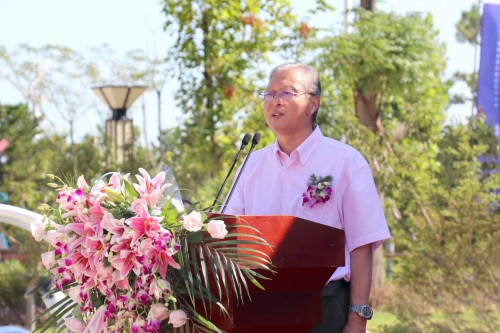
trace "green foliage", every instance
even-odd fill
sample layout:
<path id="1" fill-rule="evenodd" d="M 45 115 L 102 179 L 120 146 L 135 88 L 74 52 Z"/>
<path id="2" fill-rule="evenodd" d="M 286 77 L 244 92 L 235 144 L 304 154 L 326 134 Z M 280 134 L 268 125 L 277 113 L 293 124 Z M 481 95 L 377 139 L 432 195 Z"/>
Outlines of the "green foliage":
<path id="1" fill-rule="evenodd" d="M 495 327 L 492 310 L 498 305 L 498 295 L 500 262 L 497 256 L 491 254 L 500 251 L 498 240 L 500 236 L 497 225 L 500 217 L 498 206 L 500 197 L 496 191 L 500 188 L 500 176 L 496 173 L 488 173 L 477 159 L 480 155 L 491 154 L 498 158 L 499 146 L 490 128 L 477 121 L 474 126 L 461 125 L 445 128 L 436 159 L 439 163 L 439 169 L 432 174 L 432 179 L 420 179 L 420 183 L 401 210 L 402 219 L 398 222 L 407 226 L 405 231 L 392 228 L 396 238 L 398 256 L 396 260 L 395 281 L 401 288 L 396 294 L 394 308 L 403 323 L 414 326 L 416 332 L 441 332 L 445 329 L 450 332 L 472 331 L 477 332 L 489 332 Z M 466 307 L 472 310 L 481 320 L 478 328 L 465 317 L 453 315 L 463 311 Z M 438 325 L 428 318 L 428 314 L 439 310 L 446 314 Z"/>
<path id="2" fill-rule="evenodd" d="M 473 4 L 469 10 L 461 12 L 461 17 L 459 21 L 455 24 L 456 32 L 456 39 L 460 42 L 475 45 L 479 44 L 481 21 L 481 16 L 480 18 L 479 8 L 477 4 Z"/>
<path id="3" fill-rule="evenodd" d="M 77 143 L 71 148 L 68 144 L 65 137 L 56 135 L 48 136 L 41 136 L 38 120 L 33 118 L 28 108 L 24 105 L 11 106 L 3 104 L 0 108 L 0 138 L 5 138 L 9 140 L 10 144 L 0 161 L 0 190 L 8 195 L 8 204 L 28 209 L 36 212 L 38 207 L 41 202 L 54 200 L 55 195 L 52 191 L 48 191 L 46 174 L 53 173 L 67 179 L 75 179 L 79 173 L 84 174 L 91 178 L 101 174 L 103 158 L 94 142 L 95 138 L 88 137 Z M 19 256 L 19 260 L 26 268 L 26 273 L 35 283 L 37 278 L 43 271 L 40 264 L 40 255 L 47 250 L 47 244 L 35 242 L 33 238 L 29 232 L 0 223 L 0 230 L 7 234 L 12 250 Z M 0 296 L 10 292 L 0 285 Z M 27 284 L 21 284 L 24 280 L 20 278 L 20 289 L 25 288 Z M 13 308 L 14 303 L 10 303 Z"/>
<path id="4" fill-rule="evenodd" d="M 318 55 L 314 63 L 321 71 L 324 87 L 323 101 L 318 121 L 324 132 L 348 143 L 359 149 L 371 165 L 396 245 L 393 275 L 397 288 L 391 309 L 397 313 L 404 332 L 442 332 L 483 331 L 491 328 L 492 324 L 484 324 L 482 330 L 462 319 L 449 316 L 467 305 L 483 316 L 489 316 L 483 304 L 499 304 L 497 295 L 499 266 L 497 256 L 490 255 L 500 250 L 494 240 L 500 239 L 494 223 L 498 220 L 498 197 L 493 190 L 500 188 L 497 174 L 482 174 L 478 156 L 488 153 L 498 157 L 498 145 L 491 132 L 480 123 L 473 126 L 442 127 L 449 84 L 441 79 L 445 62 L 443 47 L 437 41 L 431 18 L 412 14 L 404 17 L 392 14 L 359 11 L 354 32 L 313 41 L 309 44 L 317 50 Z M 382 130 L 376 132 L 360 124 L 352 102 L 357 92 L 374 92 Z M 438 308 L 447 314 L 439 323 L 426 317 Z"/>
<path id="5" fill-rule="evenodd" d="M 201 328 L 205 324 L 215 331 L 220 332 L 209 320 L 213 311 L 217 311 L 229 316 L 228 306 L 244 305 L 249 296 L 249 282 L 259 288 L 264 289 L 258 280 L 269 279 L 272 271 L 272 264 L 264 249 L 270 245 L 260 236 L 258 231 L 251 227 L 243 224 L 239 225 L 227 225 L 229 232 L 224 239 L 218 240 L 214 239 L 209 236 L 193 240 L 192 235 L 180 238 L 180 250 L 176 255 L 176 259 L 181 266 L 180 270 L 168 270 L 168 280 L 172 282 L 172 286 L 180 303 L 190 306 L 189 311 L 193 320 L 194 325 Z M 243 236 L 245 239 L 236 239 Z"/>
<path id="6" fill-rule="evenodd" d="M 436 40 L 437 32 L 433 30 L 430 18 L 412 14 L 405 17 L 387 13 L 360 11 L 352 33 L 327 38 L 313 42 L 310 46 L 323 48 L 314 63 L 321 69 L 324 91 L 318 121 L 325 133 L 348 143 L 360 150 L 370 164 L 390 222 L 393 234 L 398 238 L 400 229 L 403 237 L 407 238 L 407 226 L 397 218 L 392 219 L 392 215 L 399 216 L 398 207 L 405 207 L 414 195 L 411 191 L 419 192 L 420 181 L 432 179 L 432 175 L 438 166 L 435 160 L 438 150 L 437 146 L 446 103 L 446 85 L 440 80 L 444 67 L 444 49 Z M 359 123 L 353 106 L 354 93 L 357 89 L 363 91 L 369 90 L 376 92 L 381 131 L 375 132 Z"/>
<path id="7" fill-rule="evenodd" d="M 478 9 L 478 5 L 474 4 L 468 11 L 463 11 L 460 19 L 455 26 L 457 30 L 456 35 L 457 40 L 462 43 L 466 43 L 470 44 L 474 47 L 478 47 L 479 43 L 481 22 L 482 19 Z M 476 101 L 478 73 L 476 72 L 472 73 L 460 72 L 455 72 L 450 80 L 451 84 L 462 82 L 466 84 L 470 91 L 471 96 L 470 100 L 474 102 Z M 452 104 L 462 104 L 468 99 L 462 94 L 456 94 L 450 97 Z"/>
<path id="8" fill-rule="evenodd" d="M 173 169 L 181 187 L 182 196 L 193 201 L 207 200 L 209 205 L 237 150 L 243 132 L 260 131 L 263 136 L 259 148 L 274 140 L 272 132 L 265 127 L 261 103 L 256 93 L 264 88 L 266 76 L 264 70 L 274 50 L 282 49 L 286 59 L 307 59 L 321 71 L 323 90 L 322 103 L 318 121 L 324 133 L 352 145 L 361 151 L 371 165 L 391 229 L 396 248 L 393 280 L 397 291 L 390 307 L 401 321 L 385 332 L 484 332 L 495 329 L 490 310 L 498 306 L 499 262 L 494 253 L 498 253 L 498 196 L 494 191 L 499 188 L 498 174 L 491 172 L 494 166 L 478 162 L 478 156 L 485 154 L 498 156 L 499 146 L 491 131 L 480 122 L 470 120 L 468 124 L 443 127 L 448 89 L 456 81 L 465 81 L 475 97 L 477 74 L 457 73 L 448 82 L 442 79 L 445 63 L 444 46 L 439 43 L 430 15 L 411 14 L 404 16 L 380 12 L 357 11 L 352 34 L 334 34 L 323 31 L 320 37 L 314 35 L 315 27 L 305 45 L 298 23 L 291 14 L 288 0 L 249 0 L 241 2 L 207 0 L 201 1 L 174 0 L 163 2 L 167 30 L 175 36 L 176 43 L 167 56 L 169 65 L 154 59 L 150 62 L 154 69 L 142 67 L 149 61 L 139 52 L 130 55 L 134 62 L 116 71 L 123 80 L 133 78 L 153 82 L 155 89 L 162 87 L 163 69 L 168 67 L 180 86 L 175 98 L 183 112 L 184 124 L 163 134 L 167 148 L 160 157 Z M 110 170 L 136 171 L 138 166 L 150 169 L 154 167 L 149 148 L 137 147 L 133 161 L 125 165 L 107 164 L 98 147 L 104 147 L 104 134 L 97 138 L 88 136 L 70 147 L 64 135 L 40 135 L 39 119 L 35 119 L 25 106 L 0 106 L 0 138 L 7 137 L 11 143 L 0 164 L 0 190 L 9 195 L 9 203 L 34 210 L 38 203 L 50 201 L 43 173 L 53 173 L 73 179 L 83 173 L 88 180 Z M 375 132 L 360 123 L 353 101 L 358 93 L 372 94 L 382 130 Z M 29 270 L 36 270 L 39 253 L 44 249 L 35 247 L 28 233 L 7 229 Z M 457 39 L 474 45 L 478 43 L 478 7 L 474 4 L 457 23 Z M 24 46 L 23 51 L 46 54 L 65 62 L 72 53 L 49 48 L 34 49 Z M 26 82 L 36 82 L 37 61 L 23 61 Z M 0 47 L 0 61 L 12 64 L 21 53 L 9 54 Z M 333 9 L 324 1 L 318 1 L 314 12 Z M 460 315 L 466 305 L 474 314 L 475 321 Z M 98 77 L 97 68 L 85 67 L 90 77 Z M 451 102 L 464 102 L 464 96 L 451 96 Z M 435 314 L 438 307 L 445 314 L 436 322 Z M 49 86 L 56 76 L 47 76 L 43 83 Z M 30 110 L 39 102 L 36 97 L 29 101 Z M 136 62 L 141 62 L 141 70 L 133 72 Z M 65 92 L 51 88 L 55 95 Z M 67 116 L 78 115 L 75 108 Z M 0 294 L 6 288 L 0 282 Z M 5 79 L 7 73 L 0 71 L 0 76 Z"/>
<path id="9" fill-rule="evenodd" d="M 29 281 L 28 271 L 27 266 L 22 264 L 19 260 L 12 259 L 0 263 L 0 307 L 4 308 L 16 304 L 24 304 L 25 301 L 23 296 Z"/>
<path id="10" fill-rule="evenodd" d="M 90 278 L 100 280 L 114 277 L 114 272 L 120 271 L 112 258 L 116 258 L 120 251 L 115 245 L 131 241 L 130 233 L 135 231 L 128 227 L 131 220 L 123 221 L 135 216 L 147 217 L 156 216 L 164 233 L 158 239 L 147 234 L 145 244 L 130 244 L 130 249 L 137 252 L 144 259 L 137 263 L 137 268 L 127 273 L 128 284 L 140 292 L 149 292 L 150 283 L 157 283 L 163 290 L 156 299 L 149 300 L 108 321 L 108 327 L 126 329 L 133 325 L 129 322 L 122 323 L 118 318 L 134 313 L 140 316 L 137 320 L 143 320 L 153 305 L 158 302 L 163 303 L 170 310 L 181 309 L 189 315 L 190 324 L 197 328 L 196 332 L 204 331 L 208 328 L 217 332 L 222 332 L 204 316 L 212 314 L 206 309 L 216 307 L 228 315 L 227 305 L 242 304 L 250 298 L 249 283 L 263 289 L 259 279 L 268 279 L 273 272 L 272 264 L 268 255 L 271 245 L 264 240 L 258 230 L 240 221 L 228 222 L 227 229 L 228 233 L 221 239 L 211 237 L 208 226 L 209 222 L 220 219 L 220 216 L 208 216 L 198 210 L 201 225 L 199 230 L 191 231 L 183 226 L 183 217 L 169 200 L 158 215 L 152 212 L 141 214 L 132 213 L 131 206 L 139 198 L 147 198 L 143 192 L 136 189 L 137 183 L 128 181 L 126 175 L 120 174 L 118 184 L 103 187 L 101 191 L 95 192 L 90 189 L 94 184 L 83 190 L 87 196 L 85 202 L 98 202 L 105 214 L 110 212 L 115 220 L 122 223 L 123 230 L 115 233 L 116 226 L 103 226 L 103 233 L 109 235 L 97 251 L 104 254 L 98 263 L 83 263 L 84 269 L 65 268 L 61 274 L 62 262 L 76 253 L 84 254 L 89 251 L 85 244 L 88 235 L 82 234 L 76 247 L 70 248 L 75 239 L 70 236 L 60 240 L 69 250 L 65 253 L 56 255 L 57 261 L 49 268 L 54 278 L 62 282 L 62 288 L 67 289 L 78 286 Z M 50 315 L 37 327 L 37 331 L 44 332 L 53 326 L 64 327 L 62 317 L 69 313 L 87 323 L 92 322 L 94 317 L 79 310 L 80 305 L 86 305 L 85 300 L 78 305 L 67 296 L 44 312 L 41 316 Z M 62 205 L 53 205 L 45 204 L 44 209 L 47 220 L 46 230 L 54 230 L 64 236 L 67 231 L 66 227 L 75 223 L 75 218 L 66 212 Z M 84 283 L 84 293 L 90 298 L 92 306 L 95 310 L 105 303 L 108 293 L 95 286 Z M 61 179 L 51 176 L 54 180 L 53 187 L 55 192 L 73 191 L 74 187 Z M 142 249 L 151 245 L 149 241 L 162 242 L 162 259 L 158 259 L 159 253 L 142 253 Z M 84 272 L 100 264 L 113 269 L 105 274 L 98 274 L 94 277 Z M 80 220 L 88 220 L 88 227 L 100 221 L 102 217 L 93 220 L 92 210 L 87 209 L 78 209 L 78 214 L 87 214 L 86 219 L 80 216 Z M 110 285 L 108 289 L 119 299 L 122 295 L 128 297 L 119 285 Z M 143 191 L 150 191 L 151 184 L 156 184 L 154 180 L 141 185 Z M 148 210 L 155 210 L 148 205 Z"/>
<path id="11" fill-rule="evenodd" d="M 268 56 L 271 51 L 285 47 L 291 43 L 289 36 L 293 33 L 295 19 L 291 14 L 290 3 L 285 0 L 266 1 L 260 0 L 249 0 L 240 2 L 212 0 L 199 1 L 176 0 L 164 2 L 163 10 L 167 18 L 166 27 L 176 38 L 175 46 L 170 50 L 168 57 L 175 65 L 175 79 L 181 84 L 175 98 L 184 115 L 184 124 L 176 136 L 176 141 L 168 145 L 178 148 L 182 153 L 171 156 L 173 161 L 167 160 L 167 165 L 180 164 L 183 168 L 173 165 L 181 186 L 190 189 L 208 184 L 212 188 L 210 197 L 214 196 L 216 189 L 212 184 L 213 179 L 220 179 L 224 170 L 228 170 L 228 166 L 241 139 L 239 134 L 245 130 L 243 119 L 261 112 L 261 107 L 256 92 L 264 77 L 261 66 L 268 61 Z M 255 131 L 264 129 L 264 122 L 250 129 Z"/>
<path id="12" fill-rule="evenodd" d="M 37 147 L 32 144 L 35 136 L 39 133 L 37 121 L 33 119 L 26 107 L 21 105 L 15 106 L 4 106 L 0 105 L 0 137 L 9 140 L 10 144 L 6 151 L 3 154 L 2 162 L 0 162 L 0 181 L 1 191 L 5 193 L 9 196 L 9 202 L 15 202 L 18 206 L 23 207 L 30 206 L 34 208 L 34 203 L 40 198 L 37 194 L 38 186 L 38 180 L 42 177 L 35 161 L 38 151 Z"/>
<path id="13" fill-rule="evenodd" d="M 27 265 L 16 259 L 11 259 L 1 262 L 0 263 L 0 323 L 4 324 L 19 325 L 24 326 L 25 324 L 24 320 L 26 316 L 24 315 L 26 306 L 26 300 L 24 296 L 30 281 L 29 270 Z"/>
<path id="14" fill-rule="evenodd" d="M 355 32 L 326 38 L 312 42 L 310 47 L 321 48 L 315 64 L 321 69 L 325 92 L 319 120 L 335 126 L 334 137 L 346 136 L 346 123 L 352 123 L 338 114 L 345 111 L 352 115 L 352 102 L 355 91 L 368 92 L 372 91 L 377 97 L 377 110 L 386 131 L 391 132 L 401 124 L 406 124 L 410 135 L 419 136 L 422 142 L 439 134 L 440 124 L 444 119 L 443 108 L 446 104 L 446 88 L 440 80 L 445 65 L 444 46 L 437 42 L 437 32 L 433 28 L 430 16 L 423 18 L 416 14 L 404 16 L 379 12 L 359 11 L 357 19 L 354 23 Z"/>

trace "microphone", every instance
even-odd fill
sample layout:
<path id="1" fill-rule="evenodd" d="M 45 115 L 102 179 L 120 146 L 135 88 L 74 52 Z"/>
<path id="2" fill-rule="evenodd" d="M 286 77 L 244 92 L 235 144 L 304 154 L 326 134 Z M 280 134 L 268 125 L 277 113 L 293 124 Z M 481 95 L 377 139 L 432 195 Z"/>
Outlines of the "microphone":
<path id="1" fill-rule="evenodd" d="M 222 184 L 216 196 L 214 201 L 211 206 L 211 210 L 209 211 L 212 211 L 220 195 L 222 190 L 226 183 L 229 177 L 232 172 L 235 165 L 242 151 L 250 141 L 251 137 L 251 135 L 247 133 L 248 134 L 245 134 L 242 140 L 240 148 L 231 166 L 229 171 Z"/>
<path id="2" fill-rule="evenodd" d="M 259 133 L 255 133 L 252 139 L 252 144 L 250 149 L 237 176 L 231 189 L 225 201 L 224 207 L 222 208 L 221 213 L 225 213 L 224 212 L 230 200 L 234 190 L 237 184 L 249 157 L 251 154 L 255 146 L 257 145 L 261 138 L 261 134 Z"/>

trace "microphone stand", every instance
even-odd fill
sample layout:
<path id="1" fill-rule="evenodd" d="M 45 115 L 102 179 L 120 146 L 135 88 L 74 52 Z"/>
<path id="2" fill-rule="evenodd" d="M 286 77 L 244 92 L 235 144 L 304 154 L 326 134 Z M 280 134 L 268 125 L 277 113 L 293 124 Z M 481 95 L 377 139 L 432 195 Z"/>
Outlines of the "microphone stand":
<path id="1" fill-rule="evenodd" d="M 240 148 L 231 166 L 229 171 L 222 184 L 215 198 L 213 203 L 212 203 L 210 211 L 213 211 L 213 209 L 220 195 L 222 190 L 226 183 L 229 177 L 232 172 L 237 161 L 242 151 L 250 141 L 251 135 L 249 134 L 245 134 L 242 140 Z"/>
<path id="2" fill-rule="evenodd" d="M 260 133 L 255 133 L 252 139 L 252 144 L 248 154 L 247 155 L 239 172 L 229 193 L 227 199 L 226 197 L 225 203 L 220 213 L 224 213 L 225 210 L 230 200 L 234 190 L 238 182 L 244 168 L 248 160 L 248 159 L 252 152 L 254 148 L 258 143 L 259 142 L 261 137 Z"/>

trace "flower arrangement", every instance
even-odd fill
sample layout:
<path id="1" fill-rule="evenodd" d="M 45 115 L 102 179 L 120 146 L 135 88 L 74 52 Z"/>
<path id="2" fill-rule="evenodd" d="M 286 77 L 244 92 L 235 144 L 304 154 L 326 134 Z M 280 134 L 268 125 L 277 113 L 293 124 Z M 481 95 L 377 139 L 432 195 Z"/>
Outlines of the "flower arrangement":
<path id="1" fill-rule="evenodd" d="M 223 297 L 229 302 L 228 290 L 238 299 L 246 293 L 248 281 L 262 289 L 257 279 L 266 278 L 254 269 L 271 270 L 271 263 L 264 253 L 253 250 L 242 256 L 238 256 L 234 246 L 239 245 L 238 235 L 230 232 L 232 225 L 227 225 L 216 215 L 210 218 L 202 211 L 178 212 L 162 193 L 171 184 L 164 184 L 165 175 L 162 171 L 152 178 L 144 169 L 139 169 L 141 175 L 135 175 L 139 183 L 132 183 L 127 175 L 112 172 L 107 182 L 102 176 L 91 188 L 82 176 L 78 178 L 76 186 L 72 187 L 53 175 L 48 175 L 59 182 L 48 184 L 57 191 L 56 207 L 43 204 L 46 220 L 32 226 L 32 234 L 36 240 L 46 239 L 53 248 L 42 255 L 42 262 L 52 275 L 56 290 L 64 292 L 65 297 L 45 311 L 51 315 L 36 330 L 44 331 L 54 326 L 63 326 L 75 333 L 128 332 L 157 332 L 162 328 L 182 327 L 187 332 L 221 331 L 196 306 L 201 303 L 205 309 L 216 306 L 224 312 Z M 249 225 L 244 244 L 268 245 Z M 216 281 L 216 286 L 210 286 L 210 281 Z"/>
<path id="2" fill-rule="evenodd" d="M 306 192 L 302 193 L 302 206 L 308 204 L 310 208 L 314 207 L 317 204 L 321 203 L 323 204 L 330 200 L 333 192 L 332 185 L 333 177 L 329 175 L 324 177 L 318 177 L 313 173 L 308 180 Z"/>

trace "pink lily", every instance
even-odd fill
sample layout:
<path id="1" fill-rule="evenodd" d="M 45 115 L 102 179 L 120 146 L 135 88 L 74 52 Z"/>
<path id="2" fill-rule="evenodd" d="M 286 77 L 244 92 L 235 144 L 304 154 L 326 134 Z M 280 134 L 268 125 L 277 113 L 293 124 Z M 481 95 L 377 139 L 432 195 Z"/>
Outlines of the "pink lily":
<path id="1" fill-rule="evenodd" d="M 110 260 L 111 265 L 120 272 L 119 276 L 120 280 L 126 278 L 130 271 L 133 270 L 138 276 L 140 273 L 140 267 L 142 266 L 139 260 L 140 254 L 136 251 L 122 251 L 119 258 L 112 257 Z"/>
<path id="2" fill-rule="evenodd" d="M 107 333 L 107 318 L 105 317 L 106 307 L 107 306 L 103 305 L 98 308 L 98 309 L 93 315 L 88 324 L 84 332 L 85 333 Z"/>
<path id="3" fill-rule="evenodd" d="M 140 167 L 139 171 L 143 176 L 136 175 L 136 177 L 139 181 L 139 184 L 133 184 L 133 185 L 143 199 L 145 199 L 149 207 L 154 207 L 158 201 L 163 192 L 170 184 L 162 185 L 165 179 L 165 173 L 163 172 L 158 173 L 152 180 L 150 176 L 147 171 Z"/>
<path id="4" fill-rule="evenodd" d="M 147 210 L 143 206 L 140 216 L 133 217 L 128 220 L 131 228 L 135 231 L 131 244 L 134 245 L 141 236 L 145 235 L 152 238 L 155 238 L 160 230 L 159 222 L 161 221 L 163 217 L 156 217 L 150 216 Z"/>
<path id="5" fill-rule="evenodd" d="M 75 318 L 69 317 L 71 318 L 64 318 L 65 324 L 68 329 L 72 332 L 77 333 L 83 333 L 85 330 L 85 325 L 82 321 Z"/>

